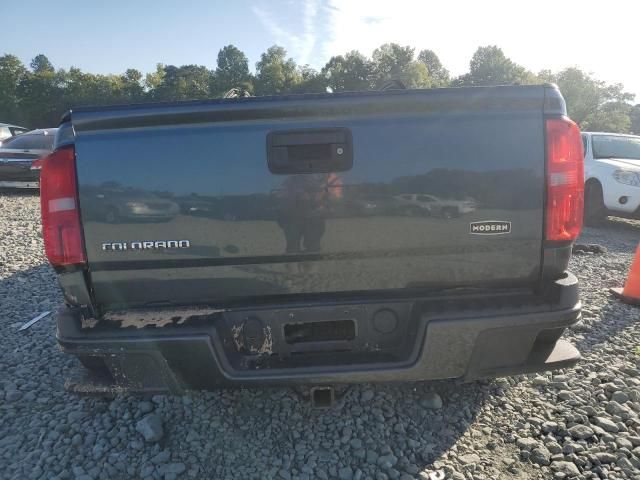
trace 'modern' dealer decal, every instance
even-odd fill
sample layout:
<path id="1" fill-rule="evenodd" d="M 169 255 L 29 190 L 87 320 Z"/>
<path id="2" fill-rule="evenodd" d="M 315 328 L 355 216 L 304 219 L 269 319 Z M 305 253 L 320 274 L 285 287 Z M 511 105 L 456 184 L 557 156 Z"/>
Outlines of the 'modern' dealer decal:
<path id="1" fill-rule="evenodd" d="M 511 221 L 491 220 L 487 220 L 489 221 L 473 222 L 470 223 L 470 234 L 481 235 L 496 235 L 507 234 L 511 233 Z"/>

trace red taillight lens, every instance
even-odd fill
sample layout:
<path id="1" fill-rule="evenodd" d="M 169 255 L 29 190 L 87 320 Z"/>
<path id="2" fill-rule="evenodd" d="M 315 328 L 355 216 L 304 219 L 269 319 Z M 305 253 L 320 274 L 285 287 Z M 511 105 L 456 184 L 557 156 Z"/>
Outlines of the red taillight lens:
<path id="1" fill-rule="evenodd" d="M 64 266 L 85 263 L 86 259 L 79 212 L 75 164 L 75 153 L 73 147 L 65 147 L 54 152 L 44 159 L 40 179 L 41 210 L 43 231 L 43 236 L 47 258 L 53 266 Z"/>
<path id="2" fill-rule="evenodd" d="M 546 239 L 552 241 L 568 241 L 575 240 L 581 231 L 583 215 L 584 172 L 583 149 L 580 131 L 577 125 L 567 117 L 546 119 L 547 159 L 547 197 L 546 220 Z"/>

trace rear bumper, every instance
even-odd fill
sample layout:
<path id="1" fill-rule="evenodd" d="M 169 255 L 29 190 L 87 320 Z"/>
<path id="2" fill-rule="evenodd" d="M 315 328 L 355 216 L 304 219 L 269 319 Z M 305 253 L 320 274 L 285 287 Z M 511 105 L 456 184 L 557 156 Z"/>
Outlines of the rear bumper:
<path id="1" fill-rule="evenodd" d="M 12 188 L 39 189 L 39 180 L 31 181 L 6 181 L 0 180 L 0 188 Z"/>
<path id="2" fill-rule="evenodd" d="M 188 389 L 210 389 L 235 386 L 314 385 L 370 382 L 411 381 L 459 378 L 467 380 L 572 367 L 580 358 L 578 351 L 567 342 L 558 339 L 565 328 L 578 320 L 580 315 L 577 280 L 570 273 L 538 295 L 508 292 L 477 295 L 443 295 L 438 297 L 333 303 L 329 305 L 282 306 L 220 311 L 199 310 L 183 318 L 170 311 L 173 320 L 162 326 L 158 323 L 137 329 L 129 320 L 144 316 L 127 312 L 115 323 L 120 326 L 87 325 L 76 309 L 61 309 L 57 315 L 57 337 L 63 351 L 82 357 L 101 357 L 108 368 L 117 387 L 128 391 L 181 393 Z M 312 341 L 296 344 L 286 337 L 286 325 L 298 325 L 338 318 L 353 319 L 356 333 L 353 339 Z M 396 319 L 391 332 L 386 324 L 381 327 L 373 320 L 380 311 L 391 312 Z M 258 318 L 266 334 L 247 334 L 247 320 Z M 255 349 L 246 345 L 257 338 Z M 160 319 L 159 312 L 154 312 L 149 318 Z"/>
<path id="3" fill-rule="evenodd" d="M 39 188 L 39 182 L 40 170 L 30 170 L 31 161 L 23 163 L 18 163 L 0 164 L 0 188 Z"/>

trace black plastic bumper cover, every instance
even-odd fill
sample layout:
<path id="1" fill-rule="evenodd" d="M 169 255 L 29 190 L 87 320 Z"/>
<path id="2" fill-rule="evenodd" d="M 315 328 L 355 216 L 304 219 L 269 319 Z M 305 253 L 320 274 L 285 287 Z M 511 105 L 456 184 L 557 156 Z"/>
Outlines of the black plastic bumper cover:
<path id="1" fill-rule="evenodd" d="M 314 385 L 371 382 L 433 380 L 450 378 L 473 379 L 566 368 L 575 365 L 581 356 L 570 343 L 558 339 L 565 329 L 580 318 L 580 305 L 577 280 L 572 274 L 566 274 L 563 278 L 550 284 L 543 294 L 530 294 L 529 301 L 521 301 L 514 307 L 512 302 L 507 306 L 500 303 L 500 295 L 481 299 L 450 295 L 444 297 L 411 299 L 412 312 L 417 310 L 414 346 L 406 357 L 399 361 L 372 362 L 301 366 L 293 368 L 238 369 L 225 352 L 223 340 L 215 328 L 207 327 L 174 326 L 170 328 L 106 330 L 88 330 L 81 327 L 80 313 L 77 309 L 63 308 L 57 314 L 57 338 L 64 351 L 82 357 L 99 357 L 104 361 L 118 387 L 129 391 L 181 393 L 188 389 L 210 389 L 235 386 Z M 315 308 L 306 304 L 305 311 Z"/>

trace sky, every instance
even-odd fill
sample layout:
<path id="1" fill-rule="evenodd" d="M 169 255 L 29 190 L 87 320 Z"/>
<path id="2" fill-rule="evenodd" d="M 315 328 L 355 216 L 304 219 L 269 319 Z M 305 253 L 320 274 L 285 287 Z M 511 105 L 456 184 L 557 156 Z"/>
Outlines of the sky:
<path id="1" fill-rule="evenodd" d="M 433 49 L 453 75 L 466 73 L 471 57 L 478 46 L 497 45 L 514 61 L 535 72 L 545 68 L 555 71 L 571 66 L 577 66 L 610 83 L 623 83 L 640 104 L 640 62 L 637 48 L 640 43 L 640 0 L 579 1 L 575 0 L 538 0 L 534 2 L 493 0 L 361 0 L 235 0 L 226 2 L 210 0 L 59 0 L 55 2 L 38 0 L 0 1 L 0 18 L 4 21 L 0 35 L 0 54 L 15 54 L 27 64 L 38 53 L 46 54 L 56 67 L 67 68 L 73 66 L 95 73 L 121 73 L 128 68 L 137 68 L 144 73 L 153 71 L 157 63 L 180 65 L 197 63 L 214 69 L 217 53 L 223 45 L 234 44 L 246 53 L 253 68 L 261 53 L 274 44 L 283 45 L 298 64 L 321 68 L 331 56 L 356 49 L 367 55 L 384 42 L 394 42 L 420 49 Z"/>

